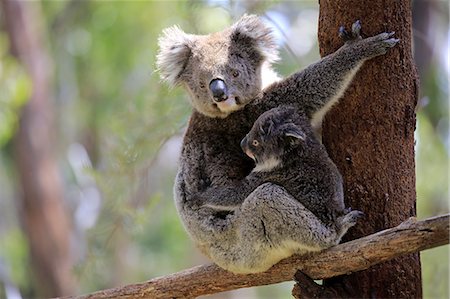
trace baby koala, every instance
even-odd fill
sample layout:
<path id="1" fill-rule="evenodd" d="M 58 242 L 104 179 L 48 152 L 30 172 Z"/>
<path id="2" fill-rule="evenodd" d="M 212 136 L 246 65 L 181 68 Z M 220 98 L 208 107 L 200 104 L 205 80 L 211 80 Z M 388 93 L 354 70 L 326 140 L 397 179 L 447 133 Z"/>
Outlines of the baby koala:
<path id="1" fill-rule="evenodd" d="M 251 130 L 240 143 L 244 152 L 255 161 L 255 168 L 244 180 L 227 187 L 212 187 L 200 196 L 195 196 L 194 206 L 209 207 L 216 210 L 233 211 L 237 209 L 249 194 L 262 184 L 267 182 L 274 183 L 283 187 L 326 225 L 334 225 L 341 236 L 352 226 L 356 224 L 357 219 L 363 216 L 362 212 L 345 208 L 344 203 L 342 178 L 336 166 L 329 157 L 324 147 L 315 137 L 310 121 L 306 115 L 289 106 L 283 106 L 269 110 L 262 114 L 255 122 Z"/>

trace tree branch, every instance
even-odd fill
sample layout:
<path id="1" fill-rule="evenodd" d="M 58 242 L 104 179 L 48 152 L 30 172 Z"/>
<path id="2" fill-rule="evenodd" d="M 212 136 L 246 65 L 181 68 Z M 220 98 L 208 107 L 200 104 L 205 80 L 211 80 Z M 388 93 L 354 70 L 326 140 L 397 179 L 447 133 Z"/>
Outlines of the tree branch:
<path id="1" fill-rule="evenodd" d="M 398 256 L 415 252 L 439 246 L 449 243 L 449 214 L 418 221 L 413 217 L 394 228 L 389 229 L 349 242 L 341 244 L 317 253 L 301 256 L 295 255 L 278 263 L 266 272 L 256 274 L 240 275 L 234 274 L 224 270 L 213 264 L 199 266 L 169 275 L 153 279 L 146 282 L 105 290 L 78 297 L 70 297 L 79 299 L 98 298 L 189 298 L 231 290 L 248 287 L 272 284 L 292 280 L 297 269 L 314 279 L 322 279 L 350 273 L 366 269 L 373 265 L 392 259 Z"/>

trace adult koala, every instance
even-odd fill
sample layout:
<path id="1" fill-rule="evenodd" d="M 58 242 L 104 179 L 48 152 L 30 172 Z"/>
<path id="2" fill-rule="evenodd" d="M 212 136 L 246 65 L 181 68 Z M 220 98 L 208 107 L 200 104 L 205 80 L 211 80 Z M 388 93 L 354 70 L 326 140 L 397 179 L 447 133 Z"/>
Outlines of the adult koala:
<path id="1" fill-rule="evenodd" d="M 157 65 L 163 79 L 174 85 L 182 85 L 189 92 L 191 104 L 194 108 L 184 138 L 179 170 L 175 181 L 175 201 L 180 216 L 186 229 L 198 247 L 218 265 L 234 273 L 251 273 L 265 271 L 280 260 L 293 254 L 321 250 L 339 243 L 341 235 L 335 226 L 325 225 L 310 211 L 288 193 L 283 187 L 270 183 L 265 183 L 258 187 L 243 201 L 236 204 L 230 196 L 232 204 L 214 208 L 192 205 L 190 199 L 212 187 L 229 186 L 241 180 L 250 173 L 255 165 L 253 161 L 241 151 L 240 142 L 251 128 L 258 116 L 270 109 L 286 104 L 293 106 L 309 117 L 313 125 L 318 124 L 329 109 L 342 95 L 357 71 L 365 60 L 384 54 L 399 41 L 390 32 L 364 39 L 360 37 L 360 25 L 358 21 L 353 24 L 351 33 L 341 28 L 339 33 L 346 43 L 333 54 L 280 81 L 269 66 L 278 56 L 276 44 L 269 28 L 255 15 L 244 15 L 238 22 L 223 31 L 207 35 L 193 35 L 185 33 L 175 26 L 165 29 L 159 40 L 160 51 L 157 57 Z"/>

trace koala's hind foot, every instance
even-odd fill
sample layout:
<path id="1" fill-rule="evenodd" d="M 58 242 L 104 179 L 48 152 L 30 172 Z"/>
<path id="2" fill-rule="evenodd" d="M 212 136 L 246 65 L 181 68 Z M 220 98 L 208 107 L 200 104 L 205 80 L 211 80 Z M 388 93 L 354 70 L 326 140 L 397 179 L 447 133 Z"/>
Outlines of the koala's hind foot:
<path id="1" fill-rule="evenodd" d="M 360 218 L 364 217 L 365 214 L 361 211 L 355 210 L 351 211 L 350 211 L 337 219 L 337 226 L 340 233 L 340 237 L 341 237 L 347 232 L 349 228 L 355 225 Z"/>
<path id="2" fill-rule="evenodd" d="M 297 200 L 290 195 L 283 187 L 270 183 L 265 183 L 257 188 L 244 202 L 237 215 L 241 223 L 240 232 L 244 240 L 254 239 L 254 243 L 265 243 L 266 241 L 275 246 L 290 242 L 290 245 L 296 244 L 306 251 L 312 251 L 319 250 L 338 244 L 338 231 L 324 224 L 309 210 Z"/>

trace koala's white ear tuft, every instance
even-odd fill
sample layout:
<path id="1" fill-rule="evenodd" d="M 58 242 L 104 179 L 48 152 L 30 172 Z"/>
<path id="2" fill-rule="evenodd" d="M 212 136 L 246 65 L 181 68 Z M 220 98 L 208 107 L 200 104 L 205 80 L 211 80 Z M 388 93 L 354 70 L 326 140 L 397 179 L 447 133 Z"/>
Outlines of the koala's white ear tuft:
<path id="1" fill-rule="evenodd" d="M 232 27 L 232 36 L 236 36 L 241 35 L 246 36 L 253 39 L 260 54 L 269 62 L 273 62 L 279 60 L 278 51 L 278 47 L 277 45 L 271 29 L 256 15 L 250 15 L 244 14 Z"/>
<path id="2" fill-rule="evenodd" d="M 176 85 L 180 76 L 184 70 L 190 55 L 191 55 L 191 46 L 194 41 L 195 37 L 184 32 L 177 26 L 173 26 L 163 30 L 162 35 L 158 38 L 159 50 L 157 56 L 156 65 L 160 75 L 161 79 L 166 81 L 172 85 Z"/>

